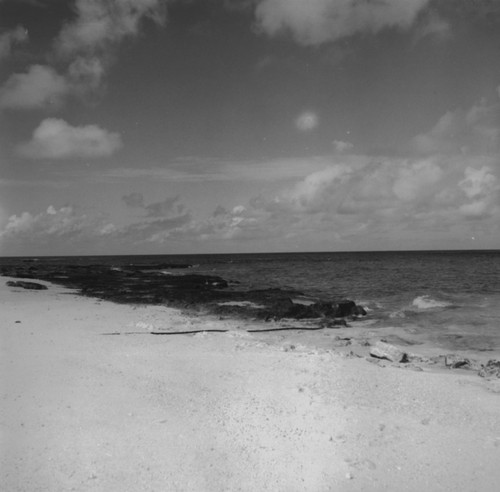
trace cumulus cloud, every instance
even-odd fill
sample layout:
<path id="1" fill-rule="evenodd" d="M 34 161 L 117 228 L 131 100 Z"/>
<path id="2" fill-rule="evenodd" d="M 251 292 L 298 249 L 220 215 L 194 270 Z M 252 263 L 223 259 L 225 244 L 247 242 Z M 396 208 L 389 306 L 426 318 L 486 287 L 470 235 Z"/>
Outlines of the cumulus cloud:
<path id="1" fill-rule="evenodd" d="M 416 136 L 413 140 L 413 144 L 418 151 L 429 154 L 436 153 L 462 153 L 485 154 L 494 154 L 500 151 L 500 106 L 499 102 L 491 103 L 483 100 L 467 110 L 459 109 L 445 113 L 430 131 Z"/>
<path id="2" fill-rule="evenodd" d="M 32 140 L 18 147 L 18 152 L 21 156 L 33 159 L 57 159 L 78 157 L 93 158 L 106 157 L 111 155 L 121 148 L 122 144 L 120 135 L 103 129 L 96 125 L 90 125 L 74 127 L 61 119 L 49 118 L 42 121 L 34 132 Z"/>
<path id="3" fill-rule="evenodd" d="M 402 201 L 413 201 L 419 198 L 426 199 L 429 192 L 432 193 L 433 187 L 443 176 L 443 170 L 436 163 L 431 160 L 423 160 L 401 167 L 398 171 L 392 187 L 395 195 Z"/>
<path id="4" fill-rule="evenodd" d="M 73 92 L 79 94 L 84 94 L 90 91 L 96 91 L 101 86 L 105 73 L 105 67 L 103 61 L 97 57 L 82 57 L 78 57 L 69 65 L 67 77 L 68 82 Z"/>
<path id="5" fill-rule="evenodd" d="M 334 148 L 337 152 L 341 153 L 346 152 L 351 150 L 355 147 L 352 143 L 339 140 L 334 140 L 333 143 Z"/>
<path id="6" fill-rule="evenodd" d="M 319 120 L 318 116 L 315 112 L 311 111 L 305 111 L 298 116 L 295 120 L 295 125 L 298 130 L 305 132 L 309 132 L 315 129 L 319 125 Z"/>
<path id="7" fill-rule="evenodd" d="M 385 237 L 385 242 L 397 239 L 399 233 L 410 237 L 428 237 L 429 232 L 465 228 L 472 218 L 477 232 L 480 228 L 489 234 L 500 217 L 500 170 L 494 158 L 476 158 L 435 156 L 421 159 L 380 158 L 367 164 L 361 160 L 347 164 L 338 162 L 298 180 L 291 186 L 284 187 L 275 196 L 261 195 L 229 211 L 219 206 L 207 220 L 189 223 L 182 233 L 201 240 L 258 240 L 294 238 L 307 243 L 308 237 L 329 237 L 341 241 L 358 237 Z"/>
<path id="8" fill-rule="evenodd" d="M 13 45 L 24 42 L 28 40 L 28 33 L 26 29 L 21 26 L 17 26 L 16 28 L 12 29 L 0 34 L 0 61 L 10 56 Z"/>
<path id="9" fill-rule="evenodd" d="M 32 65 L 26 73 L 12 75 L 0 90 L 0 107 L 7 108 L 24 109 L 41 108 L 48 105 L 58 105 L 70 90 L 67 80 L 50 67 L 41 65 Z"/>
<path id="10" fill-rule="evenodd" d="M 75 19 L 64 26 L 56 41 L 56 50 L 63 55 L 72 55 L 76 53 L 94 54 L 108 49 L 112 44 L 116 44 L 126 37 L 136 35 L 139 29 L 140 23 L 143 18 L 148 18 L 158 23 L 162 23 L 165 15 L 165 0 L 160 0 L 76 0 L 74 8 L 76 15 Z"/>
<path id="11" fill-rule="evenodd" d="M 147 204 L 146 205 L 144 197 L 141 193 L 133 192 L 129 194 L 122 196 L 122 200 L 128 207 L 140 209 L 145 212 L 145 216 L 151 218 L 167 217 L 172 215 L 176 216 L 182 214 L 186 211 L 185 206 L 180 202 L 180 198 L 178 195 L 165 198 L 164 200 Z"/>
<path id="12" fill-rule="evenodd" d="M 89 214 L 80 212 L 72 206 L 66 206 L 59 208 L 51 205 L 45 210 L 35 214 L 25 211 L 19 214 L 12 215 L 8 218 L 0 229 L 0 242 L 15 252 L 20 246 L 28 244 L 35 244 L 39 246 L 58 248 L 61 244 L 69 242 L 82 247 L 99 244 L 114 244 L 118 247 L 127 244 L 162 243 L 185 229 L 192 219 L 190 213 L 179 203 L 179 207 L 174 207 L 162 216 L 146 217 L 126 225 L 118 226 L 106 219 L 101 215 Z M 176 213 L 180 209 L 183 213 Z"/>
<path id="13" fill-rule="evenodd" d="M 355 0 L 261 0 L 257 5 L 255 13 L 257 26 L 259 30 L 271 36 L 286 32 L 290 33 L 296 41 L 302 44 L 311 46 L 337 40 L 358 33 L 375 33 L 385 28 L 407 28 L 411 26 L 419 13 L 428 4 L 428 0 L 387 0 L 383 1 Z"/>
<path id="14" fill-rule="evenodd" d="M 139 209 L 143 214 L 142 218 L 134 222 L 115 231 L 114 235 L 121 238 L 125 238 L 134 242 L 156 242 L 161 243 L 170 238 L 181 230 L 191 222 L 192 218 L 191 214 L 180 200 L 180 196 L 167 197 L 163 200 L 146 204 L 143 193 L 133 192 L 122 197 L 123 202 L 129 207 Z"/>
<path id="15" fill-rule="evenodd" d="M 496 175 L 494 175 L 491 168 L 485 166 L 479 169 L 468 167 L 464 170 L 465 178 L 457 184 L 463 190 L 469 201 L 460 206 L 460 210 L 466 217 L 475 219 L 487 217 L 497 208 L 500 203 L 500 182 Z"/>
<path id="16" fill-rule="evenodd" d="M 67 66 L 62 75 L 49 66 L 32 65 L 27 72 L 12 75 L 0 90 L 0 107 L 23 109 L 39 108 L 54 104 L 60 104 L 67 95 L 83 96 L 93 93 L 102 87 L 106 72 L 112 61 L 113 48 L 126 37 L 137 35 L 142 19 L 148 18 L 158 23 L 163 22 L 166 0 L 76 0 L 74 7 L 75 14 L 74 19 L 63 26 L 54 44 L 53 58 Z M 27 34 L 23 28 L 19 27 L 0 36 L 0 59 L 9 53 L 13 42 L 26 40 Z"/>
<path id="17" fill-rule="evenodd" d="M 26 211 L 18 215 L 14 215 L 10 216 L 4 228 L 0 232 L 0 238 L 6 240 L 10 240 L 14 239 L 18 241 L 26 240 L 36 242 L 45 242 L 51 239 L 76 239 L 92 230 L 96 235 L 106 225 L 99 219 L 83 214 L 78 214 L 73 207 L 69 206 L 62 207 L 58 209 L 51 205 L 43 212 L 34 215 Z"/>
<path id="18" fill-rule="evenodd" d="M 449 38 L 452 32 L 450 23 L 445 20 L 434 12 L 430 12 L 429 15 L 424 17 L 417 27 L 415 31 L 413 40 L 414 44 L 427 40 L 444 40 Z"/>

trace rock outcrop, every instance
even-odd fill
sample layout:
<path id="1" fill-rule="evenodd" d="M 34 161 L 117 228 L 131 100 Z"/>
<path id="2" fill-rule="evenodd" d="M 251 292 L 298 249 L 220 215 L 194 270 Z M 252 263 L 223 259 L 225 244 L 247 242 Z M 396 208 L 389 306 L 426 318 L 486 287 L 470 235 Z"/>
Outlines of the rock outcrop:
<path id="1" fill-rule="evenodd" d="M 483 366 L 478 373 L 479 376 L 486 378 L 500 378 L 500 361 L 496 360 L 489 360 L 486 365 Z"/>

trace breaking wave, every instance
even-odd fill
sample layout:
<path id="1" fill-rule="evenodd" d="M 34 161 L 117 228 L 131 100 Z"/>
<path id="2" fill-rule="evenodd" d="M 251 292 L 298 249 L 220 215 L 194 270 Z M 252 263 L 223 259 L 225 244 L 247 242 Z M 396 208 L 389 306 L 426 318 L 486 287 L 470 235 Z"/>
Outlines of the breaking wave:
<path id="1" fill-rule="evenodd" d="M 429 309 L 443 308 L 451 306 L 451 304 L 444 301 L 439 301 L 434 299 L 427 295 L 422 295 L 424 296 L 419 296 L 415 298 L 412 302 L 412 306 L 422 310 Z"/>

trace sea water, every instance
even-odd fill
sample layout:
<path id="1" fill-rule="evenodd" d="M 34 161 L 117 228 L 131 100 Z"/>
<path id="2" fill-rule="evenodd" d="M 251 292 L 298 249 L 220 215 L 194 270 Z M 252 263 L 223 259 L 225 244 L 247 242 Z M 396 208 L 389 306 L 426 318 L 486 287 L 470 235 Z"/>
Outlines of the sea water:
<path id="1" fill-rule="evenodd" d="M 238 290 L 276 288 L 291 288 L 301 292 L 305 301 L 350 299 L 366 308 L 369 315 L 357 324 L 374 329 L 389 326 L 424 337 L 435 345 L 446 350 L 500 351 L 500 250 L 490 251 L 436 251 L 414 252 L 310 253 L 190 255 L 118 256 L 38 258 L 37 261 L 47 261 L 65 264 L 104 264 L 119 268 L 126 265 L 181 264 L 190 263 L 189 273 L 217 275 L 234 282 Z M 166 269 L 163 274 L 182 274 L 184 270 Z M 12 259 L 2 258 L 0 264 L 9 263 Z"/>

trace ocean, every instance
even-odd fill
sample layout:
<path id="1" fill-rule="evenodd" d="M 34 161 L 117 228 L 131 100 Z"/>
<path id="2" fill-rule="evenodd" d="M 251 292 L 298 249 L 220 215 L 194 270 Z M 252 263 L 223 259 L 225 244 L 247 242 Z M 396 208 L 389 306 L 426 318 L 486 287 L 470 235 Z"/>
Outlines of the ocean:
<path id="1" fill-rule="evenodd" d="M 189 274 L 219 276 L 229 281 L 233 290 L 246 291 L 260 289 L 289 289 L 301 292 L 302 301 L 331 301 L 348 298 L 367 309 L 367 316 L 354 322 L 358 326 L 373 329 L 389 326 L 425 339 L 441 349 L 450 351 L 465 350 L 485 352 L 500 350 L 500 250 L 490 251 L 457 251 L 304 253 L 186 255 L 59 257 L 22 258 L 0 258 L 0 266 L 8 266 L 15 262 L 32 262 L 37 265 L 45 263 L 53 265 L 102 265 L 117 269 L 132 265 L 145 267 L 164 264 L 190 264 Z M 184 275 L 187 270 L 162 268 L 161 275 Z M 150 275 L 158 275 L 158 271 L 151 269 Z"/>

